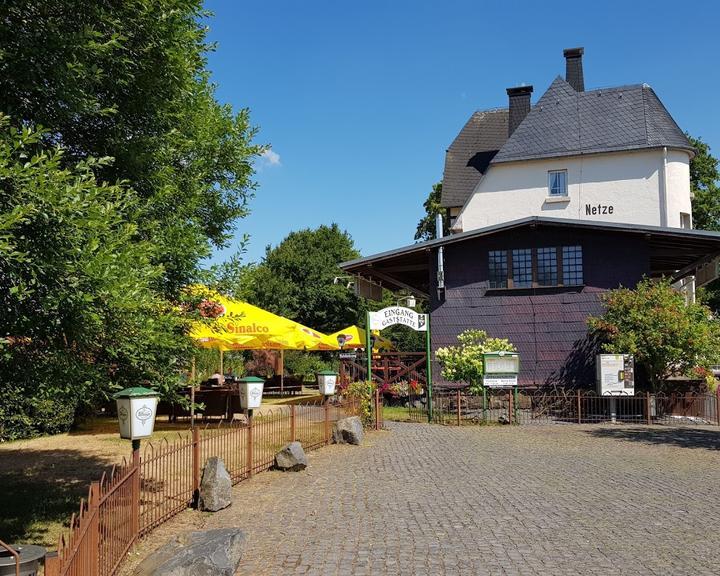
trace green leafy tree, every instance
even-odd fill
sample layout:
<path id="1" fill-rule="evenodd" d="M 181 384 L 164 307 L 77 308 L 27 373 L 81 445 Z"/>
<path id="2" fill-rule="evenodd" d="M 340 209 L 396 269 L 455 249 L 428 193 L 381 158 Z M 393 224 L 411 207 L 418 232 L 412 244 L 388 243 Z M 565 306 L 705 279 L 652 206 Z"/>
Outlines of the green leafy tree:
<path id="1" fill-rule="evenodd" d="M 449 223 L 445 217 L 445 209 L 441 206 L 442 182 L 434 184 L 430 193 L 423 205 L 426 214 L 418 223 L 414 239 L 420 241 L 424 241 L 432 239 L 436 237 L 436 215 L 441 214 L 444 218 L 443 223 L 444 235 L 449 234 Z"/>
<path id="2" fill-rule="evenodd" d="M 691 189 L 693 196 L 692 206 L 693 212 L 693 224 L 695 228 L 706 230 L 720 230 L 720 171 L 718 167 L 718 159 L 712 155 L 710 147 L 699 138 L 692 137 L 688 134 L 688 138 L 697 152 L 690 163 L 690 171 Z"/>
<path id="3" fill-rule="evenodd" d="M 360 257 L 350 236 L 335 224 L 328 226 L 292 232 L 276 247 L 267 247 L 264 260 L 248 275 L 252 286 L 243 289 L 250 302 L 271 311 L 323 332 L 329 333 L 357 322 L 364 316 L 365 305 L 352 291 L 347 289 L 345 280 L 335 284 L 335 278 L 345 275 L 337 265 L 341 262 Z"/>
<path id="4" fill-rule="evenodd" d="M 436 357 L 441 366 L 443 378 L 451 381 L 469 383 L 471 392 L 476 393 L 482 391 L 482 379 L 484 372 L 484 364 L 483 357 L 484 353 L 503 351 L 512 352 L 517 351 L 515 347 L 508 339 L 490 337 L 484 330 L 467 330 L 458 335 L 458 345 L 440 348 L 436 351 Z"/>
<path id="5" fill-rule="evenodd" d="M 160 297 L 150 287 L 165 271 L 152 259 L 156 248 L 152 242 L 139 240 L 132 216 L 140 211 L 138 198 L 130 187 L 99 182 L 95 174 L 110 161 L 86 159 L 68 168 L 62 149 L 46 149 L 44 133 L 32 129 L 11 127 L 8 117 L 0 116 L 0 309 L 0 440 L 67 430 L 77 416 L 106 398 L 109 393 L 127 385 L 148 384 L 170 396 L 177 385 L 179 370 L 190 353 L 191 343 L 185 334 L 185 321 L 178 308 Z"/>
<path id="6" fill-rule="evenodd" d="M 255 131 L 251 126 L 247 109 L 236 112 L 217 102 L 207 69 L 207 53 L 214 47 L 206 41 L 208 12 L 204 11 L 201 0 L 132 0 L 121 2 L 88 2 L 84 0 L 5 0 L 0 8 L 0 111 L 27 125 L 43 125 L 49 129 L 41 136 L 45 144 L 60 145 L 66 150 L 60 161 L 70 167 L 87 158 L 113 157 L 114 161 L 94 167 L 99 181 L 128 182 L 138 195 L 132 216 L 138 239 L 153 241 L 152 260 L 163 266 L 163 273 L 153 276 L 155 286 L 173 297 L 196 276 L 198 265 L 214 246 L 224 246 L 233 232 L 235 221 L 246 213 L 246 202 L 253 189 L 252 161 L 262 149 L 252 143 Z"/>
<path id="7" fill-rule="evenodd" d="M 590 330 L 604 341 L 603 350 L 610 353 L 633 353 L 639 368 L 645 373 L 652 391 L 659 391 L 669 376 L 695 374 L 707 375 L 711 364 L 716 363 L 720 354 L 720 322 L 714 318 L 709 308 L 697 303 L 687 304 L 684 295 L 673 289 L 668 281 L 654 281 L 645 278 L 635 289 L 621 288 L 607 292 L 602 297 L 606 310 L 602 316 L 588 318 Z"/>

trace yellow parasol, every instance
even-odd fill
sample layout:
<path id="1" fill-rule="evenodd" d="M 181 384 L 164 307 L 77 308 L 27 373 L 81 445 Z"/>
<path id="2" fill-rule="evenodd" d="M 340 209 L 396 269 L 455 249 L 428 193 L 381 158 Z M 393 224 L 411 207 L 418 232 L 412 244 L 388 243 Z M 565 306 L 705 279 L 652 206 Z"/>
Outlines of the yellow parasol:
<path id="1" fill-rule="evenodd" d="M 350 349 L 364 348 L 366 343 L 366 335 L 365 330 L 355 325 L 353 325 L 336 332 L 326 337 L 329 339 L 334 339 L 337 344 L 339 335 L 345 337 L 343 348 Z M 382 349 L 385 350 L 393 350 L 393 345 L 391 341 L 379 335 L 378 331 L 371 331 L 375 338 L 375 345 L 372 351 L 377 352 Z"/>
<path id="2" fill-rule="evenodd" d="M 191 328 L 190 334 L 202 347 L 218 349 L 220 353 L 220 373 L 223 369 L 223 352 L 234 350 L 279 350 L 280 356 L 281 391 L 283 386 L 284 376 L 283 371 L 283 350 L 339 350 L 337 340 L 289 319 L 277 315 L 245 302 L 233 300 L 201 286 L 191 288 L 194 292 L 206 296 L 199 308 L 203 314 L 212 319 L 207 322 L 195 322 Z"/>

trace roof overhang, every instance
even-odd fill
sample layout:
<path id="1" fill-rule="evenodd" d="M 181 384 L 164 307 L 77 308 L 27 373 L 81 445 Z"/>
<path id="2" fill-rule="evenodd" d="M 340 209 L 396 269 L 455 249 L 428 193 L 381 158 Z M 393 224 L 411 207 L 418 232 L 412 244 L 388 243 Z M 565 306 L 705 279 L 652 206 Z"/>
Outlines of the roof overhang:
<path id="1" fill-rule="evenodd" d="M 616 233 L 644 237 L 650 250 L 650 268 L 652 276 L 666 276 L 677 280 L 694 274 L 697 268 L 720 255 L 720 232 L 705 231 L 642 225 L 539 217 L 535 216 L 469 231 L 407 246 L 339 264 L 345 272 L 373 280 L 392 290 L 405 289 L 422 296 L 427 296 L 430 291 L 430 273 L 431 259 L 437 248 L 524 227 L 555 229 L 567 228 L 581 230 Z"/>

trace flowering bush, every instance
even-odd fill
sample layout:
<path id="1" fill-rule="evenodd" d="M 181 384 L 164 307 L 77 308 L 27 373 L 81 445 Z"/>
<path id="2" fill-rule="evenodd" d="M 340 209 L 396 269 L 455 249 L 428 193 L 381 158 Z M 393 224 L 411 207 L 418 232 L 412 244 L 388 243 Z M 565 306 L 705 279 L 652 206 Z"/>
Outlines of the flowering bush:
<path id="1" fill-rule="evenodd" d="M 588 323 L 592 331 L 604 341 L 603 350 L 610 353 L 625 353 L 634 354 L 636 361 L 647 376 L 652 390 L 657 392 L 669 376 L 693 374 L 705 377 L 709 384 L 712 379 L 709 367 L 717 362 L 720 355 L 720 323 L 706 306 L 696 303 L 687 303 L 684 295 L 675 290 L 667 280 L 659 281 L 644 279 L 633 289 L 621 288 L 607 292 L 602 297 L 606 310 L 602 316 L 589 318 Z"/>
<path id="2" fill-rule="evenodd" d="M 376 386 L 372 382 L 366 381 L 353 382 L 343 387 L 342 393 L 346 400 L 346 409 L 351 412 L 360 417 L 364 426 L 371 426 L 373 422 L 373 415 L 372 410 L 373 402 L 373 398 Z"/>
<path id="3" fill-rule="evenodd" d="M 442 376 L 448 380 L 458 382 L 465 382 L 469 384 L 471 392 L 476 393 L 482 390 L 482 378 L 484 370 L 483 359 L 483 354 L 491 352 L 505 351 L 512 352 L 516 351 L 515 346 L 506 339 L 489 337 L 484 330 L 468 330 L 463 332 L 457 337 L 459 345 L 437 349 L 436 356 L 442 367 Z"/>
<path id="4" fill-rule="evenodd" d="M 413 380 L 409 381 L 402 380 L 389 385 L 385 384 L 380 388 L 381 393 L 386 393 L 395 398 L 406 397 L 413 395 L 420 395 L 424 392 L 421 385 L 417 381 Z"/>
<path id="5" fill-rule="evenodd" d="M 201 316 L 205 318 L 217 318 L 221 316 L 226 312 L 224 306 L 219 303 L 208 300 L 202 300 L 198 306 L 199 310 Z"/>

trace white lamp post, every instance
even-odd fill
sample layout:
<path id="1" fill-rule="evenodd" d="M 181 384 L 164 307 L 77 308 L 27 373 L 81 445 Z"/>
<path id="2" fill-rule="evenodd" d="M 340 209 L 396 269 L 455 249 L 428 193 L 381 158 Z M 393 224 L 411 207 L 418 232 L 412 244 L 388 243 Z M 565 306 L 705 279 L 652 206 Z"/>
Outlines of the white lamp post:
<path id="1" fill-rule="evenodd" d="M 241 408 L 248 410 L 251 415 L 252 410 L 261 406 L 264 386 L 264 380 L 258 377 L 252 376 L 249 376 L 239 379 L 239 392 Z"/>
<path id="2" fill-rule="evenodd" d="M 140 439 L 150 437 L 153 433 L 159 394 L 151 389 L 140 387 L 131 387 L 118 392 L 113 396 L 116 401 L 120 433 L 121 438 L 131 439 L 134 451 L 139 449 Z"/>
<path id="3" fill-rule="evenodd" d="M 331 371 L 322 371 L 316 373 L 316 375 L 319 391 L 323 396 L 330 396 L 334 394 L 336 386 L 338 373 Z"/>

